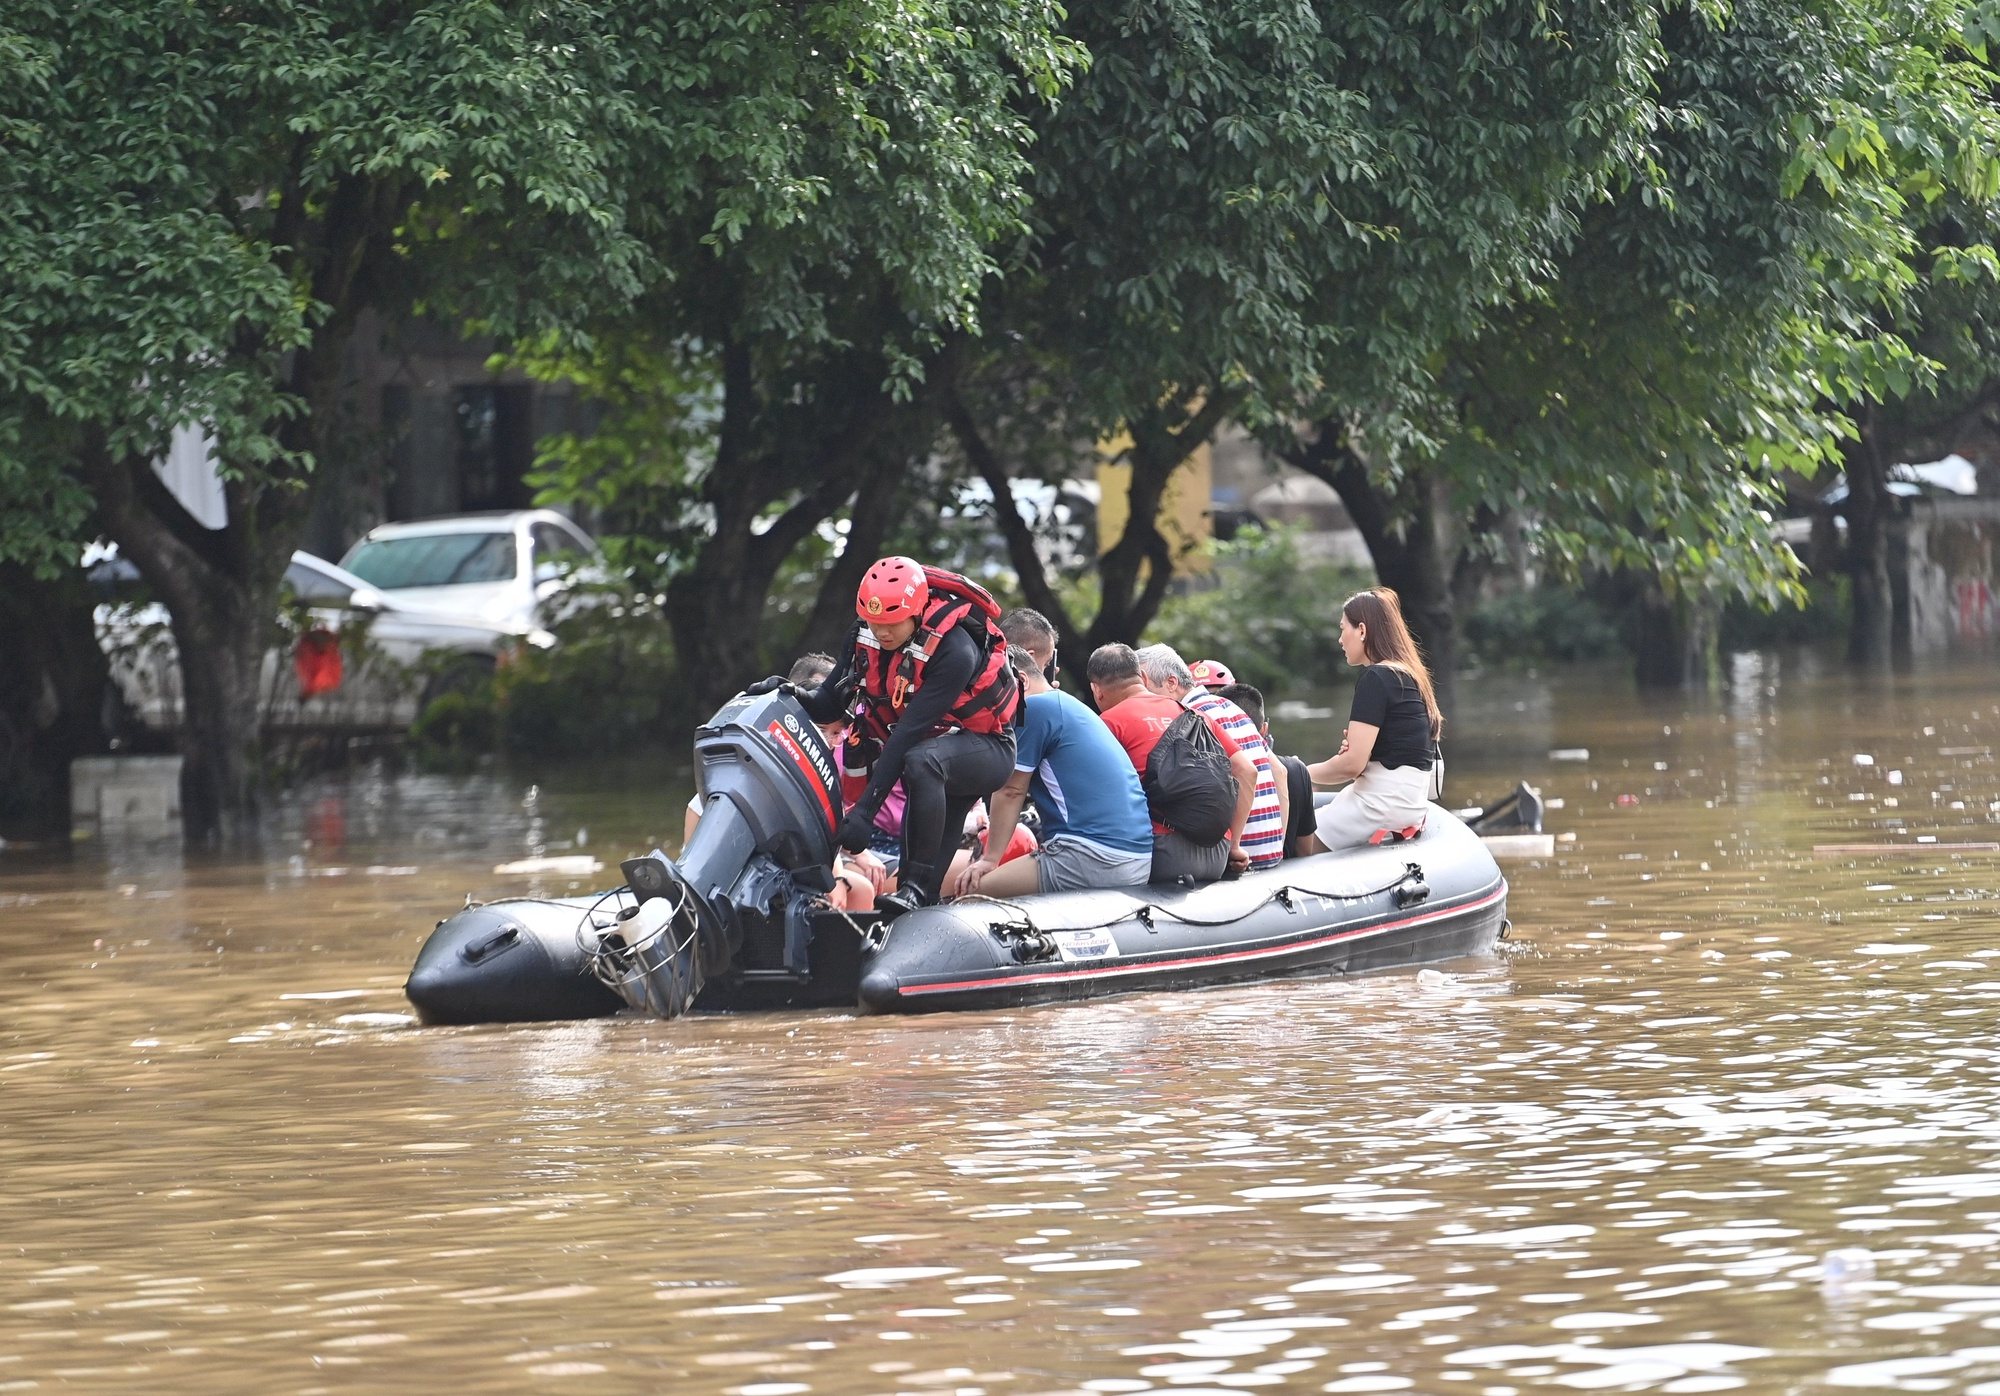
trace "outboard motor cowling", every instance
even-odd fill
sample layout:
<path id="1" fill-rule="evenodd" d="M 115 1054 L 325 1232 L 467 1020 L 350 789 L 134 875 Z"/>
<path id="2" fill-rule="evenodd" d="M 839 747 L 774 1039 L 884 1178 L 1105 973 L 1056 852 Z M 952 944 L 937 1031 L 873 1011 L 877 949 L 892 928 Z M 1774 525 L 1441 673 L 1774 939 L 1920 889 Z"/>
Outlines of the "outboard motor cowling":
<path id="1" fill-rule="evenodd" d="M 628 1005 L 670 1018 L 686 1011 L 707 981 L 726 974 L 745 979 L 807 979 L 811 902 L 831 888 L 832 840 L 840 808 L 838 767 L 833 750 L 794 697 L 775 693 L 737 696 L 696 732 L 695 753 L 699 786 L 705 795 L 703 818 L 678 863 L 659 850 L 621 865 L 637 905 L 598 938 L 595 971 Z"/>

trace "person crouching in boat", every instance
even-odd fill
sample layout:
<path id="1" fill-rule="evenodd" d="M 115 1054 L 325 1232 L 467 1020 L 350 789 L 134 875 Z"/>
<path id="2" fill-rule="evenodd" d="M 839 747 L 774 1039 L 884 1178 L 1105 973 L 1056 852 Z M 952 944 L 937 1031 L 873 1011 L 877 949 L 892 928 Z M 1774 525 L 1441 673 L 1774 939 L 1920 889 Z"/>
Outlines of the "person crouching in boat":
<path id="1" fill-rule="evenodd" d="M 855 640 L 824 685 L 798 698 L 814 721 L 829 721 L 845 712 L 854 719 L 845 760 L 849 768 L 867 765 L 869 782 L 839 823 L 835 842 L 852 853 L 867 847 L 876 814 L 899 778 L 906 791 L 898 891 L 878 900 L 878 908 L 891 915 L 936 902 L 967 812 L 975 801 L 1003 784 L 1012 768 L 1021 692 L 996 623 L 1000 608 L 976 582 L 893 555 L 871 565 L 858 588 Z"/>
<path id="2" fill-rule="evenodd" d="M 1442 722 L 1431 678 L 1401 613 L 1398 596 L 1391 588 L 1375 587 L 1351 596 L 1340 610 L 1339 639 L 1347 663 L 1360 669 L 1344 741 L 1338 754 L 1307 768 L 1316 786 L 1350 782 L 1316 816 L 1316 836 L 1322 850 L 1382 842 L 1390 837 L 1414 837 L 1426 824 Z"/>
<path id="3" fill-rule="evenodd" d="M 1012 774 L 989 798 L 988 852 L 970 864 L 960 883 L 961 894 L 1005 898 L 1031 893 L 1141 886 L 1149 880 L 1153 861 L 1152 827 L 1138 774 L 1116 737 L 1086 704 L 1048 685 L 1041 666 L 1025 647 L 1009 648 L 1027 698 Z M 1006 848 L 1024 803 L 1031 796 L 1041 816 L 1043 841 L 1037 853 L 1002 864 L 994 850 Z"/>

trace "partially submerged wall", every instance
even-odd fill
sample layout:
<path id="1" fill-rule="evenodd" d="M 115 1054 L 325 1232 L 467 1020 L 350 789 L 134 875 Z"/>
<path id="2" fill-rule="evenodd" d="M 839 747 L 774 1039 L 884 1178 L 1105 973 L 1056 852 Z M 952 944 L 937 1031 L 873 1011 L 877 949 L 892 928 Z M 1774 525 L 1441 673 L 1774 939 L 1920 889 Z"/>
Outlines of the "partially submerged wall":
<path id="1" fill-rule="evenodd" d="M 1904 525 L 1910 646 L 1918 652 L 1991 644 L 2000 634 L 2000 498 L 1969 497 L 1916 500 Z"/>

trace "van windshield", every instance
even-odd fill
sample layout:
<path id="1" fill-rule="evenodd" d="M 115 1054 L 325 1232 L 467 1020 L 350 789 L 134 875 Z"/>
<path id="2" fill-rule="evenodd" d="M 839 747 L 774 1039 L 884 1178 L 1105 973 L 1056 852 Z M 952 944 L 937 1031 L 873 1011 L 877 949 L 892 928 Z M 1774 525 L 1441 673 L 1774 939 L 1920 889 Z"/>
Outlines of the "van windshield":
<path id="1" fill-rule="evenodd" d="M 384 590 L 495 582 L 513 579 L 518 565 L 513 534 L 455 532 L 430 535 L 413 535 L 365 541 L 343 565 L 346 570 Z"/>

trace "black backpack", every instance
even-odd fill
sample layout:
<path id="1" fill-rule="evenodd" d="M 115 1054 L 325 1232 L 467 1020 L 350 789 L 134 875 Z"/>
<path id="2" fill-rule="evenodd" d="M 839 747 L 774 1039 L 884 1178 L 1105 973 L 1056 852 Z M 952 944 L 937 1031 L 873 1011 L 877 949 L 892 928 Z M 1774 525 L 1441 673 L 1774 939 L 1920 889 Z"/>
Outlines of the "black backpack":
<path id="1" fill-rule="evenodd" d="M 1238 788 L 1226 752 L 1202 715 L 1189 709 L 1175 718 L 1150 752 L 1142 783 L 1151 817 L 1199 846 L 1217 843 L 1229 833 L 1237 806 Z"/>

